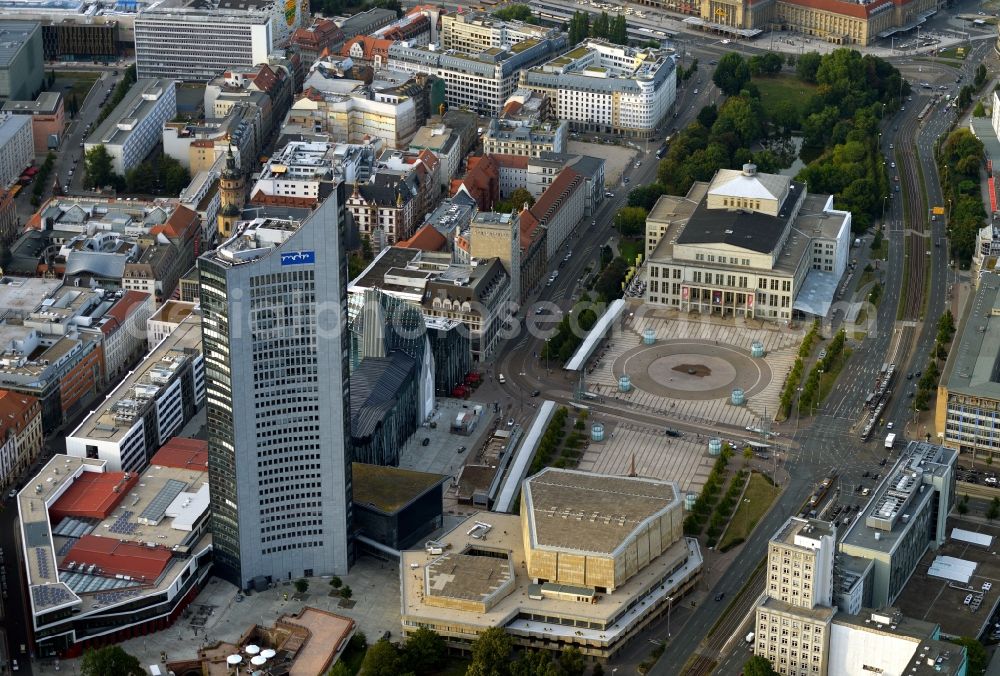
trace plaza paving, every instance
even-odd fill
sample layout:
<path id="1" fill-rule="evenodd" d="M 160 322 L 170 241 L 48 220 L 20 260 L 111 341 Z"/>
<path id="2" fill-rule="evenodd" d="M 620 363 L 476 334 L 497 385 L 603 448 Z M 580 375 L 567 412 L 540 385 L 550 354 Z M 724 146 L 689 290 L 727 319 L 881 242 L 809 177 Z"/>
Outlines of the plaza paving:
<path id="1" fill-rule="evenodd" d="M 707 440 L 691 435 L 680 438 L 666 437 L 662 429 L 640 424 L 622 422 L 616 423 L 600 420 L 606 424 L 605 440 L 601 442 L 591 442 L 580 462 L 578 469 L 586 471 L 616 475 L 628 475 L 633 467 L 638 476 L 649 477 L 677 482 L 682 491 L 689 492 L 699 492 L 711 470 L 713 459 L 707 454 Z"/>
<path id="2" fill-rule="evenodd" d="M 794 362 L 804 332 L 755 322 L 751 324 L 723 320 L 682 318 L 671 312 L 654 312 L 629 320 L 623 330 L 608 341 L 606 348 L 587 377 L 587 390 L 601 397 L 628 403 L 632 408 L 690 422 L 741 427 L 758 425 L 763 417 L 774 418 L 785 376 Z M 742 388 L 746 394 L 745 406 L 732 406 L 729 395 L 736 388 Z M 767 355 L 760 359 L 750 358 L 750 346 L 755 340 L 763 343 Z M 633 388 L 631 392 L 619 393 L 618 382 L 621 375 L 629 375 Z M 647 327 L 654 330 L 657 342 L 651 346 L 643 345 L 642 334 Z"/>
<path id="3" fill-rule="evenodd" d="M 741 427 L 758 426 L 762 417 L 774 418 L 784 378 L 794 362 L 803 332 L 797 329 L 779 328 L 754 321 L 751 325 L 726 320 L 679 317 L 671 311 L 655 311 L 627 320 L 622 330 L 611 337 L 587 375 L 587 390 L 602 399 L 626 403 L 630 409 L 664 415 L 664 427 L 674 420 L 705 425 L 704 434 L 688 434 L 681 438 L 665 436 L 663 427 L 621 421 L 598 415 L 594 419 L 605 424 L 605 440 L 590 443 L 578 467 L 582 470 L 621 475 L 634 470 L 638 475 L 676 481 L 684 492 L 699 492 L 709 474 L 714 460 L 708 453 L 708 440 L 717 435 L 720 425 Z M 746 406 L 732 406 L 730 398 L 733 388 L 743 388 L 747 399 Z M 763 343 L 767 356 L 757 359 L 750 357 L 750 346 L 756 339 Z M 629 376 L 633 389 L 627 393 L 617 391 L 620 376 Z M 645 345 L 641 337 L 647 328 L 654 329 L 657 341 L 652 345 Z"/>
<path id="4" fill-rule="evenodd" d="M 261 593 L 253 593 L 237 603 L 235 586 L 214 577 L 188 608 L 189 612 L 167 629 L 120 643 L 123 649 L 139 658 L 143 666 L 160 663 L 160 653 L 165 652 L 170 660 L 194 659 L 200 647 L 218 641 L 236 641 L 252 623 L 271 625 L 278 616 L 288 613 L 296 614 L 306 605 L 353 618 L 371 642 L 378 639 L 386 631 L 390 631 L 394 640 L 400 637 L 400 596 L 398 563 L 381 561 L 363 556 L 341 580 L 352 588 L 354 608 L 340 608 L 339 598 L 329 597 L 329 579 L 309 578 L 310 588 L 302 600 L 293 599 L 295 589 L 289 582 Z M 80 659 L 57 662 L 51 660 L 37 661 L 32 666 L 36 674 L 78 673 Z"/>

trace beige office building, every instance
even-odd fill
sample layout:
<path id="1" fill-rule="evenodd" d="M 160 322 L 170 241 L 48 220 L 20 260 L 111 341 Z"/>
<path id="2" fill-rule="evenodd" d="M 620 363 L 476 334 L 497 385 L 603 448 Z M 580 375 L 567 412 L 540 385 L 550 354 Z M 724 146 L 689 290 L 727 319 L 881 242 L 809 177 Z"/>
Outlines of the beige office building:
<path id="1" fill-rule="evenodd" d="M 807 676 L 826 673 L 826 658 L 830 634 L 830 624 L 836 611 L 832 604 L 834 555 L 836 547 L 836 529 L 833 524 L 820 520 L 791 517 L 769 541 L 765 598 L 756 608 L 753 643 L 754 653 L 768 659 L 776 671 L 785 676 Z"/>
<path id="2" fill-rule="evenodd" d="M 520 274 L 521 269 L 520 256 L 520 236 L 519 217 L 517 213 L 478 212 L 472 221 L 470 231 L 470 254 L 473 258 L 484 260 L 499 257 L 511 278 L 511 290 L 510 297 L 513 302 L 521 303 Z"/>

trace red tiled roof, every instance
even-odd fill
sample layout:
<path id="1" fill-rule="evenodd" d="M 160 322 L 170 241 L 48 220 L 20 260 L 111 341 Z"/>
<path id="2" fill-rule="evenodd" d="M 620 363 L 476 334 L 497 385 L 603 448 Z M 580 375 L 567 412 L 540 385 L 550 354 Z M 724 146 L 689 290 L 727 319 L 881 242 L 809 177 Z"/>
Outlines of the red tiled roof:
<path id="1" fill-rule="evenodd" d="M 275 88 L 280 79 L 277 75 L 267 64 L 261 64 L 258 68 L 256 72 L 249 74 L 249 79 L 251 79 L 258 90 L 267 93 L 273 97 Z"/>
<path id="2" fill-rule="evenodd" d="M 529 160 L 528 156 L 507 154 L 493 154 L 492 156 L 501 167 L 521 169 L 527 169 Z"/>
<path id="3" fill-rule="evenodd" d="M 546 190 L 542 194 L 530 211 L 539 222 L 544 222 L 553 215 L 554 211 L 558 209 L 563 198 L 563 194 L 568 190 L 574 190 L 582 184 L 583 176 L 567 166 L 559 174 Z"/>
<path id="4" fill-rule="evenodd" d="M 894 0 L 878 0 L 866 5 L 840 0 L 786 0 L 790 4 L 852 17 L 866 20 L 874 10 L 884 5 L 892 3 Z M 906 4 L 906 0 L 901 0 L 895 4 Z"/>
<path id="5" fill-rule="evenodd" d="M 466 174 L 462 179 L 452 179 L 450 195 L 455 195 L 463 188 L 477 203 L 480 210 L 490 210 L 498 197 L 499 183 L 499 170 L 496 161 L 492 155 L 474 156 L 468 159 L 468 168 Z"/>
<path id="6" fill-rule="evenodd" d="M 538 225 L 538 221 L 534 216 L 530 210 L 521 210 L 519 217 L 519 227 L 520 231 L 519 236 L 520 246 L 522 250 L 527 251 L 536 237 Z"/>
<path id="7" fill-rule="evenodd" d="M 418 154 L 418 158 L 426 165 L 429 170 L 432 170 L 439 165 L 440 161 L 434 153 L 426 149 L 422 149 Z"/>
<path id="8" fill-rule="evenodd" d="M 139 481 L 139 475 L 135 473 L 130 474 L 127 480 L 123 472 L 99 472 L 85 471 L 72 482 L 49 510 L 50 520 L 55 523 L 68 516 L 98 519 L 107 518 L 118 504 Z"/>
<path id="9" fill-rule="evenodd" d="M 156 580 L 167 566 L 171 558 L 171 552 L 162 546 L 149 547 L 139 543 L 128 541 L 121 541 L 114 537 L 101 537 L 91 534 L 82 537 L 71 549 L 66 556 L 68 560 L 87 565 L 95 564 L 105 575 L 126 575 L 132 578 L 151 582 Z"/>
<path id="10" fill-rule="evenodd" d="M 350 49 L 356 43 L 361 43 L 363 59 L 370 61 L 374 59 L 374 55 L 379 54 L 387 57 L 389 47 L 393 44 L 393 40 L 380 39 L 365 35 L 359 35 L 344 43 L 340 53 L 344 57 L 350 56 Z"/>
<path id="11" fill-rule="evenodd" d="M 193 469 L 197 471 L 208 471 L 208 441 L 178 437 L 173 437 L 164 444 L 150 460 L 150 464 L 165 467 L 170 467 L 182 469 Z"/>
<path id="12" fill-rule="evenodd" d="M 412 237 L 397 244 L 398 247 L 418 249 L 425 251 L 439 251 L 446 247 L 447 241 L 445 237 L 431 225 L 430 224 L 420 227 Z"/>
<path id="13" fill-rule="evenodd" d="M 501 113 L 500 117 L 503 118 L 509 115 L 514 115 L 522 109 L 523 105 L 521 102 L 514 100 L 506 103 Z"/>
<path id="14" fill-rule="evenodd" d="M 30 395 L 18 393 L 7 390 L 0 390 L 0 440 L 6 439 L 8 432 L 11 428 L 16 428 L 18 423 L 23 419 L 30 409 L 38 403 L 38 399 Z"/>
<path id="15" fill-rule="evenodd" d="M 149 293 L 132 290 L 128 290 L 123 295 L 104 315 L 114 321 L 108 321 L 101 325 L 101 329 L 104 335 L 109 335 L 115 331 L 123 325 L 128 317 L 133 312 L 150 297 Z"/>
<path id="16" fill-rule="evenodd" d="M 151 228 L 151 233 L 154 235 L 162 233 L 171 238 L 186 240 L 196 235 L 199 228 L 198 213 L 186 207 L 178 205 L 168 219 L 162 225 Z"/>

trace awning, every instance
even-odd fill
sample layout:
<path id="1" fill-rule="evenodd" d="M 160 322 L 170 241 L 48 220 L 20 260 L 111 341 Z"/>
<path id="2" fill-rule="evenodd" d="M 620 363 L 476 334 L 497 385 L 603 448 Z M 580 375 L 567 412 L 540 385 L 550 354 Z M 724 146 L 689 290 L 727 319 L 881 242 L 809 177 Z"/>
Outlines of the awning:
<path id="1" fill-rule="evenodd" d="M 815 317 L 826 317 L 830 310 L 839 280 L 834 273 L 817 270 L 810 270 L 807 275 L 799 292 L 793 304 L 793 309 Z"/>

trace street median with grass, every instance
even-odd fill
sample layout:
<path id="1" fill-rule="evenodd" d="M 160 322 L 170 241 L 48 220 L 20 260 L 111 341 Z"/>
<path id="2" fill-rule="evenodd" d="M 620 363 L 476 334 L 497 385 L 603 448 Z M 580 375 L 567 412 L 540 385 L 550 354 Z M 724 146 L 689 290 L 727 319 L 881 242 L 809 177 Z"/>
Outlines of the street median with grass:
<path id="1" fill-rule="evenodd" d="M 719 544 L 720 551 L 726 551 L 744 542 L 751 532 L 770 508 L 773 502 L 780 493 L 780 489 L 774 485 L 770 478 L 755 471 L 750 474 L 749 481 L 742 497 Z"/>

